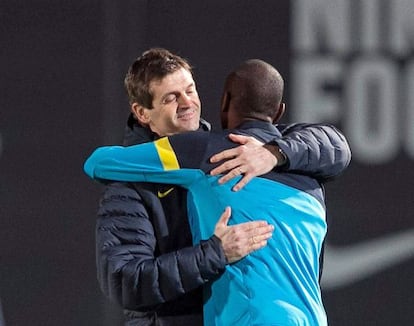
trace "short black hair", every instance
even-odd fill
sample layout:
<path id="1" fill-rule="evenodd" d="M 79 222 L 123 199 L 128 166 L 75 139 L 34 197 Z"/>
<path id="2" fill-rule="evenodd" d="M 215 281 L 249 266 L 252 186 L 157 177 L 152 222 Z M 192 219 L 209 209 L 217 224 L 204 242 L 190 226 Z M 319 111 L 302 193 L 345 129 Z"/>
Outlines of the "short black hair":
<path id="1" fill-rule="evenodd" d="M 226 90 L 230 92 L 231 99 L 237 107 L 238 112 L 245 118 L 250 118 L 261 119 L 274 116 L 278 109 L 283 97 L 284 82 L 282 77 L 278 71 L 271 65 L 259 59 L 251 59 L 243 63 L 227 76 L 226 85 Z"/>

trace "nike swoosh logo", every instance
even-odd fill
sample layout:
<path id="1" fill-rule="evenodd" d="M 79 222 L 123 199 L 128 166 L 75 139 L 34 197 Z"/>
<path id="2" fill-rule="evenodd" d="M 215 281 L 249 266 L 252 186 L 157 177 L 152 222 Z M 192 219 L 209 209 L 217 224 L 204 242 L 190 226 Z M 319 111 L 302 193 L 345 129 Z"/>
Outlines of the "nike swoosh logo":
<path id="1" fill-rule="evenodd" d="M 414 258 L 414 229 L 363 242 L 358 244 L 340 247 L 327 245 L 325 249 L 324 268 L 321 283 L 323 289 L 331 290 L 344 287 L 378 273 L 409 259 Z"/>
<path id="2" fill-rule="evenodd" d="M 169 194 L 174 190 L 174 187 L 173 187 L 163 192 L 159 191 L 158 190 L 157 196 L 158 194 L 158 198 L 163 198 L 167 196 Z"/>

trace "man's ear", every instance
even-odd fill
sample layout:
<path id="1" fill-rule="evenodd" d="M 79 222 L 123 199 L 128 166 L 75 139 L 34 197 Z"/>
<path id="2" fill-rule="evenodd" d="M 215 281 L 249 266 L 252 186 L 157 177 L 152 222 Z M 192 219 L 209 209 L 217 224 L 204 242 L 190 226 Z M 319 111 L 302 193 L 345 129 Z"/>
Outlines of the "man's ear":
<path id="1" fill-rule="evenodd" d="M 228 93 L 227 91 L 223 93 L 221 101 L 221 112 L 228 112 L 229 110 L 229 106 L 231 97 L 229 91 Z"/>
<path id="2" fill-rule="evenodd" d="M 146 108 L 139 104 L 135 102 L 131 105 L 131 110 L 134 115 L 138 121 L 140 123 L 144 125 L 148 125 L 150 121 L 150 118 Z"/>
<path id="3" fill-rule="evenodd" d="M 279 106 L 279 107 L 276 113 L 275 114 L 273 121 L 273 123 L 277 123 L 282 117 L 285 112 L 286 106 L 284 105 L 286 104 L 282 102 Z"/>
<path id="4" fill-rule="evenodd" d="M 221 99 L 221 108 L 220 115 L 221 125 L 223 129 L 227 129 L 228 127 L 228 118 L 230 102 L 230 93 L 228 92 L 224 92 Z"/>

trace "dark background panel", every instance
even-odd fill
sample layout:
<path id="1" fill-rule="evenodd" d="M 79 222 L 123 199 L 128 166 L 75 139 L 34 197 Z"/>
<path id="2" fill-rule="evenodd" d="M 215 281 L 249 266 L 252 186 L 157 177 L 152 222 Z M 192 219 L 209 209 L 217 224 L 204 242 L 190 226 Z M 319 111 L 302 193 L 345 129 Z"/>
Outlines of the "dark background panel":
<path id="1" fill-rule="evenodd" d="M 0 294 L 7 325 L 98 325 L 102 314 L 100 304 L 102 300 L 97 285 L 94 266 L 94 216 L 98 195 L 97 188 L 85 179 L 82 169 L 82 164 L 87 153 L 103 137 L 100 128 L 92 128 L 94 119 L 100 119 L 102 62 L 102 20 L 99 1 L 74 2 L 70 1 L 1 1 L 1 108 L 0 131 L 3 145 L 0 160 L 1 225 L 0 230 L 1 265 L 0 270 Z"/>
<path id="2" fill-rule="evenodd" d="M 129 108 L 122 83 L 127 68 L 142 51 L 154 46 L 166 47 L 189 59 L 194 67 L 198 88 L 203 104 L 203 115 L 218 128 L 218 107 L 224 76 L 237 64 L 248 58 L 261 58 L 276 66 L 286 78 L 286 101 L 297 95 L 289 83 L 294 54 L 291 49 L 291 2 L 267 0 L 252 1 L 214 0 L 201 2 L 180 0 L 135 1 L 87 0 L 82 1 L 22 0 L 0 0 L 0 294 L 6 325 L 121 325 L 119 308 L 108 302 L 101 293 L 96 280 L 94 242 L 95 215 L 101 187 L 87 179 L 82 170 L 83 161 L 95 146 L 120 142 Z M 329 231 L 328 244 L 335 248 L 343 248 L 413 229 L 412 160 L 400 147 L 397 156 L 383 164 L 367 164 L 356 157 L 349 168 L 340 179 L 327 185 Z M 325 287 L 322 291 L 331 326 L 368 325 L 410 325 L 413 321 L 414 262 L 412 256 L 373 273 L 334 288 Z M 351 133 L 343 119 L 332 123 Z"/>
<path id="3" fill-rule="evenodd" d="M 194 2 L 183 0 L 175 0 L 173 6 L 169 0 L 148 1 L 148 13 L 147 22 L 148 26 L 147 41 L 148 47 L 165 47 L 188 59 L 193 66 L 197 83 L 198 90 L 203 104 L 203 116 L 212 122 L 214 126 L 219 127 L 219 107 L 221 92 L 225 76 L 238 64 L 247 59 L 258 58 L 268 61 L 278 67 L 283 75 L 288 75 L 288 26 L 285 22 L 289 14 L 288 1 L 275 2 L 270 0 L 248 1 L 229 0 L 225 1 L 214 0 L 212 1 Z M 276 19 L 277 16 L 283 17 L 283 20 Z"/>

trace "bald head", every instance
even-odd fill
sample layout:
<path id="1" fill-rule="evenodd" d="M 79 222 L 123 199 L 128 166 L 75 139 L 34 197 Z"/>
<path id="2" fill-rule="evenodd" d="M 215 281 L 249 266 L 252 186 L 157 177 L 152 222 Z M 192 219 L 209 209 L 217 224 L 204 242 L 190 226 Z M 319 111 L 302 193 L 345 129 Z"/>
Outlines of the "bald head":
<path id="1" fill-rule="evenodd" d="M 227 77 L 224 90 L 227 95 L 227 105 L 231 104 L 239 116 L 243 119 L 273 120 L 278 115 L 282 100 L 284 83 L 280 73 L 271 65 L 259 59 L 253 59 L 245 62 L 238 67 Z"/>

